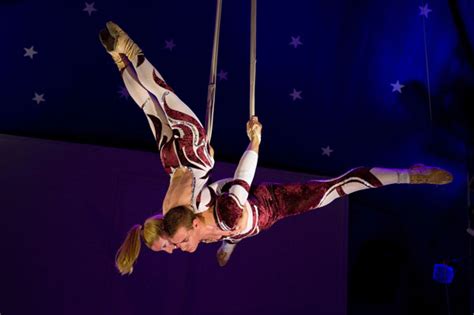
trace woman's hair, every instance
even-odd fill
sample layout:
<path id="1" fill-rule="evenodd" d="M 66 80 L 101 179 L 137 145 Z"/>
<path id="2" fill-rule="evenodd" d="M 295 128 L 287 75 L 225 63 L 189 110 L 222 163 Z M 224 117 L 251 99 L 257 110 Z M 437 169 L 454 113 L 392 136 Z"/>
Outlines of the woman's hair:
<path id="1" fill-rule="evenodd" d="M 184 227 L 187 229 L 192 229 L 192 226 L 194 219 L 201 215 L 195 214 L 192 210 L 187 207 L 183 206 L 176 206 L 178 207 L 171 208 L 166 214 L 163 221 L 165 230 L 167 234 L 171 237 L 175 236 L 174 235 L 180 227 Z"/>
<path id="2" fill-rule="evenodd" d="M 160 237 L 165 237 L 166 235 L 163 225 L 163 216 L 160 214 L 147 218 L 142 229 L 142 225 L 138 224 L 133 226 L 129 231 L 124 241 L 116 253 L 115 262 L 117 268 L 122 275 L 133 273 L 133 266 L 139 256 L 141 245 L 141 237 L 148 248 L 152 247 L 154 241 Z"/>

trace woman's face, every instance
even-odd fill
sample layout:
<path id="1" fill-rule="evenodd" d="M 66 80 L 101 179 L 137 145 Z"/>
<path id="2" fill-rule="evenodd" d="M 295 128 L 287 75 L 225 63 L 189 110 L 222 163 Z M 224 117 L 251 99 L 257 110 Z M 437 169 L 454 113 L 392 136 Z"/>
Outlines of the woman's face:
<path id="1" fill-rule="evenodd" d="M 156 252 L 160 251 L 164 251 L 170 254 L 172 254 L 173 250 L 177 247 L 171 243 L 168 239 L 162 237 L 158 237 L 153 243 L 151 249 Z"/>

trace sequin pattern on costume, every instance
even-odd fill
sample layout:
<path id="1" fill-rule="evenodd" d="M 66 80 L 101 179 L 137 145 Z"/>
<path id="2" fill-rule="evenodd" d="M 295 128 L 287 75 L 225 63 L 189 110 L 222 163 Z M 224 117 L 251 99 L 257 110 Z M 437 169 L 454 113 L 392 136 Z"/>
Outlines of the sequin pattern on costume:
<path id="1" fill-rule="evenodd" d="M 377 188 L 383 186 L 380 180 L 370 172 L 370 169 L 365 167 L 356 168 L 337 178 L 328 180 L 314 180 L 302 183 L 279 184 L 273 183 L 263 183 L 256 186 L 252 186 L 250 190 L 248 201 L 251 206 L 255 224 L 248 233 L 227 238 L 226 239 L 232 241 L 240 240 L 257 234 L 261 231 L 269 228 L 275 223 L 281 219 L 294 215 L 300 214 L 323 206 L 328 204 L 337 198 L 356 191 L 371 188 Z M 219 226 L 227 226 L 231 229 L 237 221 L 235 218 L 241 216 L 242 210 L 235 202 L 223 195 L 223 197 L 218 199 L 216 212 Z M 348 187 L 351 187 L 350 191 L 344 192 Z"/>

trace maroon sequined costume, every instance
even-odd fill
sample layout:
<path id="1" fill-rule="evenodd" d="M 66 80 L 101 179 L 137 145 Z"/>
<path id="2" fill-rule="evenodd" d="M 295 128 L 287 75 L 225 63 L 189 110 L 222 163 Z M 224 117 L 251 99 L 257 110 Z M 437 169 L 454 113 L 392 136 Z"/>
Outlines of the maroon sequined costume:
<path id="1" fill-rule="evenodd" d="M 246 207 L 241 207 L 232 194 L 231 190 L 233 186 L 239 185 L 248 191 L 248 203 L 251 209 L 248 214 L 252 216 L 251 225 L 245 233 L 225 239 L 231 242 L 237 242 L 242 239 L 256 235 L 261 231 L 270 228 L 275 222 L 286 217 L 299 214 L 327 205 L 335 199 L 355 191 L 370 188 L 375 188 L 383 186 L 381 181 L 365 167 L 360 167 L 351 170 L 338 178 L 327 180 L 314 180 L 302 183 L 279 184 L 275 183 L 264 183 L 251 187 L 244 181 L 238 180 L 229 182 L 221 189 L 220 194 L 216 197 L 215 208 L 215 216 L 218 226 L 223 230 L 233 230 Z M 352 188 L 345 191 L 348 186 Z"/>
<path id="2" fill-rule="evenodd" d="M 194 184 L 192 202 L 195 211 L 199 210 L 197 205 L 202 190 L 205 186 L 209 178 L 209 174 L 214 165 L 214 160 L 210 153 L 210 147 L 206 137 L 206 132 L 199 120 L 187 105 L 179 99 L 170 86 L 166 83 L 161 75 L 143 55 L 138 55 L 134 60 L 130 60 L 130 64 L 122 70 L 122 77 L 128 92 L 139 106 L 143 109 L 155 138 L 165 172 L 171 175 L 176 168 L 184 166 L 189 168 L 193 172 Z"/>

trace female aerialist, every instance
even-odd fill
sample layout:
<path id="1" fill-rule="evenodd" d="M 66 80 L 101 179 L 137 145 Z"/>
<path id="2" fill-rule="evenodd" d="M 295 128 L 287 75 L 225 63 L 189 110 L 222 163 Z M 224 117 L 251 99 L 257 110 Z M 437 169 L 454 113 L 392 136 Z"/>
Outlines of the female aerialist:
<path id="1" fill-rule="evenodd" d="M 261 125 L 254 116 L 246 130 L 251 140 L 247 150 L 242 157 L 234 175 L 234 179 L 211 194 L 215 196 L 208 211 L 196 214 L 187 207 L 183 206 L 176 207 L 168 211 L 164 220 L 164 226 L 171 242 L 183 251 L 194 252 L 197 248 L 200 242 L 208 242 L 217 241 L 215 230 L 233 232 L 229 235 L 221 238 L 233 243 L 257 234 L 261 231 L 270 228 L 275 222 L 286 217 L 303 213 L 327 205 L 335 199 L 360 190 L 371 188 L 377 188 L 392 184 L 446 184 L 452 182 L 452 175 L 445 170 L 435 167 L 430 167 L 419 164 L 406 169 L 367 168 L 361 167 L 353 169 L 337 178 L 325 180 L 313 180 L 302 183 L 281 184 L 267 183 L 251 186 L 257 164 L 259 146 L 261 139 Z M 232 251 L 219 250 L 218 259 L 221 265 L 226 263 Z M 217 189 L 211 185 L 210 189 Z"/>
<path id="2" fill-rule="evenodd" d="M 214 164 L 212 149 L 206 138 L 206 132 L 196 116 L 178 97 L 166 83 L 161 75 L 145 57 L 142 51 L 119 26 L 112 22 L 108 22 L 105 29 L 100 32 L 100 39 L 103 45 L 118 67 L 126 87 L 132 98 L 144 112 L 154 135 L 164 169 L 171 176 L 170 185 L 163 203 L 163 214 L 159 213 L 148 218 L 143 225 L 134 225 L 129 231 L 116 256 L 116 266 L 122 274 L 132 273 L 133 265 L 139 255 L 142 239 L 147 247 L 154 251 L 164 251 L 170 253 L 174 250 L 175 246 L 169 243 L 167 236 L 163 228 L 163 215 L 168 209 L 178 206 L 185 206 L 195 212 L 205 211 L 209 208 L 204 200 L 210 199 L 206 184 Z M 230 236 L 229 232 L 217 231 L 215 237 Z"/>

